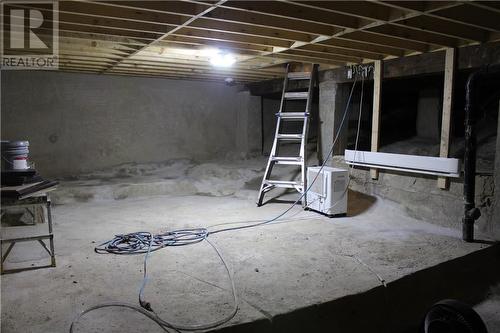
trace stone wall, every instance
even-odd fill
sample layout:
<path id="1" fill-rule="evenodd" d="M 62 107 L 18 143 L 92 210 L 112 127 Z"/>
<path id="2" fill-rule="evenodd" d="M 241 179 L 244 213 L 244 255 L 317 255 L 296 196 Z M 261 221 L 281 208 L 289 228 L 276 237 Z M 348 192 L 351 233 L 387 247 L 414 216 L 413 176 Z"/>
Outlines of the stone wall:
<path id="1" fill-rule="evenodd" d="M 72 175 L 131 162 L 145 163 L 181 158 L 204 160 L 260 150 L 260 99 L 238 88 L 216 83 L 178 80 L 40 71 L 3 71 L 1 81 L 2 104 L 1 119 L 2 140 L 30 140 L 30 157 L 42 175 L 51 177 Z"/>
<path id="2" fill-rule="evenodd" d="M 437 178 L 433 176 L 398 172 L 386 170 L 380 170 L 378 180 L 371 179 L 369 169 L 357 168 L 351 171 L 350 189 L 367 194 L 384 198 L 400 204 L 411 217 L 446 227 L 461 229 L 461 222 L 464 210 L 463 197 L 463 178 L 452 179 L 448 191 L 437 188 Z M 491 238 L 495 237 L 499 239 L 499 234 L 493 234 L 493 228 L 498 230 L 499 222 L 495 217 L 493 202 L 496 201 L 493 175 L 477 175 L 476 180 L 476 206 L 480 208 L 482 215 L 476 224 L 477 239 Z M 349 168 L 344 162 L 343 156 L 335 156 L 334 163 L 338 167 Z"/>
<path id="3" fill-rule="evenodd" d="M 490 232 L 494 235 L 496 239 L 500 239 L 500 152 L 499 154 L 500 148 L 500 135 L 498 135 L 500 132 L 500 102 L 499 105 L 499 120 L 497 125 L 498 127 L 497 134 L 497 140 L 495 160 L 494 174 L 495 194 L 493 205 L 494 208 L 492 217 L 489 224 L 491 229 Z"/>

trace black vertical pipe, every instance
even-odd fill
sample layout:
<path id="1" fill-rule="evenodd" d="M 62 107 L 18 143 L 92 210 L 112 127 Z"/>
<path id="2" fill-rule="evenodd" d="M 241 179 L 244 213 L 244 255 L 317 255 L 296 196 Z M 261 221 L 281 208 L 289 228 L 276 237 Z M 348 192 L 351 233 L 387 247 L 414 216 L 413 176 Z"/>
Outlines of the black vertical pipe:
<path id="1" fill-rule="evenodd" d="M 466 84 L 465 119 L 465 143 L 464 166 L 464 216 L 462 220 L 462 239 L 467 242 L 472 242 L 474 238 L 474 222 L 479 211 L 475 206 L 475 184 L 476 162 L 476 129 L 475 125 L 476 121 L 476 106 L 475 97 L 476 91 L 475 87 L 478 79 L 482 76 L 483 71 L 479 70 L 469 75 Z"/>
<path id="2" fill-rule="evenodd" d="M 474 239 L 474 223 L 481 215 L 480 210 L 475 205 L 475 187 L 476 165 L 476 147 L 477 143 L 476 134 L 476 126 L 477 108 L 476 95 L 477 91 L 476 86 L 479 80 L 486 78 L 492 74 L 500 74 L 500 65 L 495 66 L 485 67 L 469 75 L 466 85 L 465 120 L 465 143 L 464 166 L 464 216 L 462 220 L 462 237 L 465 242 L 472 242 Z"/>

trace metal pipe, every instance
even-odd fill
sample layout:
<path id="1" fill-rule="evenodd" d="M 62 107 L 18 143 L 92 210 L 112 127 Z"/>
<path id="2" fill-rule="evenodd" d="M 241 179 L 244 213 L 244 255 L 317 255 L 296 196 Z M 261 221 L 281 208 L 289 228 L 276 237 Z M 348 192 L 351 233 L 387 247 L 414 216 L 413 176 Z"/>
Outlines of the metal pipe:
<path id="1" fill-rule="evenodd" d="M 467 242 L 472 242 L 474 238 L 474 227 L 475 217 L 479 218 L 480 214 L 479 210 L 475 206 L 475 179 L 476 157 L 476 130 L 475 125 L 476 121 L 475 102 L 474 94 L 476 93 L 475 86 L 478 80 L 483 74 L 483 70 L 479 70 L 469 75 L 466 83 L 465 122 L 465 142 L 464 165 L 464 216 L 462 220 L 462 239 Z"/>
<path id="2" fill-rule="evenodd" d="M 485 67 L 469 75 L 466 84 L 465 119 L 465 142 L 464 165 L 464 216 L 462 220 L 462 237 L 465 242 L 472 242 L 474 239 L 474 223 L 481 215 L 480 211 L 475 205 L 475 188 L 476 166 L 476 145 L 477 147 L 476 130 L 477 105 L 476 98 L 476 87 L 478 80 L 488 75 L 499 73 L 500 65 L 493 67 Z"/>

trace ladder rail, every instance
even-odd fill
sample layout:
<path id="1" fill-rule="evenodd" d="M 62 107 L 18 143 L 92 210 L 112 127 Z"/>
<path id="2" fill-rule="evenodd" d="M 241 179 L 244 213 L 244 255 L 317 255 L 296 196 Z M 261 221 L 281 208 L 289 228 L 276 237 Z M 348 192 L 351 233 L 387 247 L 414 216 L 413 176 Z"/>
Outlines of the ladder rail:
<path id="1" fill-rule="evenodd" d="M 266 182 L 269 178 L 272 171 L 273 165 L 273 159 L 272 161 L 273 155 L 277 153 L 278 147 L 278 140 L 277 138 L 279 134 L 281 125 L 281 118 L 277 117 L 276 129 L 272 147 L 262 182 L 260 187 L 259 196 L 257 204 L 259 206 L 263 205 L 262 204 L 263 197 L 266 191 Z M 288 85 L 288 72 L 291 64 L 287 64 L 286 70 L 287 74 L 285 77 L 283 84 L 282 95 L 279 112 L 283 109 L 285 101 L 285 95 Z"/>

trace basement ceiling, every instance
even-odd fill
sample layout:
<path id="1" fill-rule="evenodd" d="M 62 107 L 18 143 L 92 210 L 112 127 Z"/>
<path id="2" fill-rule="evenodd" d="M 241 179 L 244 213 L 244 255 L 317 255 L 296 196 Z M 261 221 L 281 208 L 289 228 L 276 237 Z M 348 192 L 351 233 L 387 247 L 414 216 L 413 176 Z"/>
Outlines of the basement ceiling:
<path id="1" fill-rule="evenodd" d="M 320 63 L 322 69 L 430 52 L 443 49 L 500 40 L 500 2 L 482 1 L 459 2 L 455 1 L 285 1 L 229 1 L 59 1 L 60 70 L 93 73 L 222 81 L 229 77 L 238 82 L 259 81 L 283 76 L 283 64 L 291 61 Z M 233 53 L 237 61 L 231 68 L 216 68 L 209 63 L 210 54 L 215 49 Z"/>

